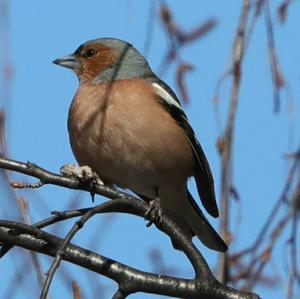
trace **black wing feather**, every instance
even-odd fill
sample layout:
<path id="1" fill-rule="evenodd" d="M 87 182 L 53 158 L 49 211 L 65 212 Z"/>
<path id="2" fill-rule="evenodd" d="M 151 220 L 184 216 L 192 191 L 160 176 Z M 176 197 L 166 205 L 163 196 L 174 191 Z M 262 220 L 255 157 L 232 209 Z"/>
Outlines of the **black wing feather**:
<path id="1" fill-rule="evenodd" d="M 167 110 L 170 114 L 176 121 L 180 127 L 184 129 L 194 153 L 196 163 L 195 164 L 195 171 L 194 175 L 199 196 L 203 205 L 209 214 L 217 218 L 219 214 L 215 196 L 214 183 L 213 177 L 207 159 L 201 146 L 199 142 L 196 137 L 194 132 L 188 121 L 187 117 L 183 110 L 174 105 L 169 104 L 169 103 L 162 99 L 161 98 L 161 103 Z M 179 101 L 177 97 L 170 87 L 163 81 L 156 77 L 154 80 L 152 77 L 151 81 L 158 84 L 164 88 L 177 102 L 181 106 Z"/>

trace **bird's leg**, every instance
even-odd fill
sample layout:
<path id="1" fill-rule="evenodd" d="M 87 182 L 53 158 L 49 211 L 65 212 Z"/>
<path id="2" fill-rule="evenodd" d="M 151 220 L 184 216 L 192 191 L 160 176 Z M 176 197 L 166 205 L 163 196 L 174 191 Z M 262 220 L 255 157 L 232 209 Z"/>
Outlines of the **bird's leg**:
<path id="1" fill-rule="evenodd" d="M 146 212 L 145 215 L 145 217 L 150 216 L 157 220 L 159 223 L 162 222 L 162 210 L 160 202 L 160 199 L 158 195 L 158 188 L 155 188 L 155 198 L 149 202 L 149 207 Z M 147 227 L 149 227 L 152 223 L 151 219 L 148 224 L 147 222 Z"/>
<path id="2" fill-rule="evenodd" d="M 83 166 L 77 166 L 69 163 L 64 165 L 60 168 L 60 173 L 65 176 L 72 177 L 77 179 L 81 182 L 85 184 L 89 183 L 93 185 L 104 185 L 103 181 L 100 178 L 97 173 L 93 171 L 90 167 L 85 165 Z M 95 193 L 91 192 L 92 201 L 94 201 L 94 197 Z"/>

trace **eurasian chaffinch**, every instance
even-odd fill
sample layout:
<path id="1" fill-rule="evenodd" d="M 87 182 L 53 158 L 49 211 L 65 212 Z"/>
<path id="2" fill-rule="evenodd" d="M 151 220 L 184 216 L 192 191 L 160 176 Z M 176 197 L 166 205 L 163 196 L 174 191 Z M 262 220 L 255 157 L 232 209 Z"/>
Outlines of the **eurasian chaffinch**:
<path id="1" fill-rule="evenodd" d="M 71 69 L 77 74 L 80 84 L 70 107 L 68 121 L 68 128 L 71 146 L 79 165 L 89 165 L 100 177 L 104 183 L 130 189 L 143 198 L 160 204 L 162 211 L 170 216 L 183 230 L 191 239 L 195 234 L 209 248 L 219 251 L 226 251 L 227 246 L 210 224 L 194 200 L 187 187 L 188 178 L 194 176 L 201 201 L 208 213 L 215 217 L 219 216 L 216 202 L 213 179 L 209 164 L 177 97 L 170 87 L 155 75 L 145 58 L 130 44 L 122 40 L 110 38 L 102 38 L 89 41 L 80 46 L 73 54 L 54 60 L 54 63 Z"/>

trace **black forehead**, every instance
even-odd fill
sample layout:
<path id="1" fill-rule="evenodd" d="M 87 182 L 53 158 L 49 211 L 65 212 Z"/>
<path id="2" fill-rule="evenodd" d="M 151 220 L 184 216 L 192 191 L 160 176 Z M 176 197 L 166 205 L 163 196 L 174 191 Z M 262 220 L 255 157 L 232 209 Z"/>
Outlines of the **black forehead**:
<path id="1" fill-rule="evenodd" d="M 80 55 L 83 49 L 84 45 L 82 45 L 78 47 L 74 53 L 74 54 L 79 55 Z"/>

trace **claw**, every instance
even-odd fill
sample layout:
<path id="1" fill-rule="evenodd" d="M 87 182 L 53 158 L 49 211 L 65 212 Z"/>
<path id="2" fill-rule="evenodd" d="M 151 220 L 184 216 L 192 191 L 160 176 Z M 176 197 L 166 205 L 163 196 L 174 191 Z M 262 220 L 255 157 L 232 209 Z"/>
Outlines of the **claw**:
<path id="1" fill-rule="evenodd" d="M 60 173 L 63 175 L 70 177 L 74 177 L 78 179 L 80 181 L 84 183 L 89 182 L 100 185 L 104 185 L 103 181 L 100 178 L 97 173 L 93 171 L 90 167 L 85 165 L 79 167 L 75 165 L 69 163 L 64 165 L 60 168 Z"/>
<path id="2" fill-rule="evenodd" d="M 144 215 L 146 219 L 147 218 L 149 217 L 152 218 L 153 220 L 157 220 L 160 224 L 162 221 L 162 210 L 159 197 L 154 198 L 156 199 L 150 201 L 149 203 L 149 207 L 145 213 Z M 150 220 L 146 225 L 147 227 L 151 226 L 153 222 Z"/>

